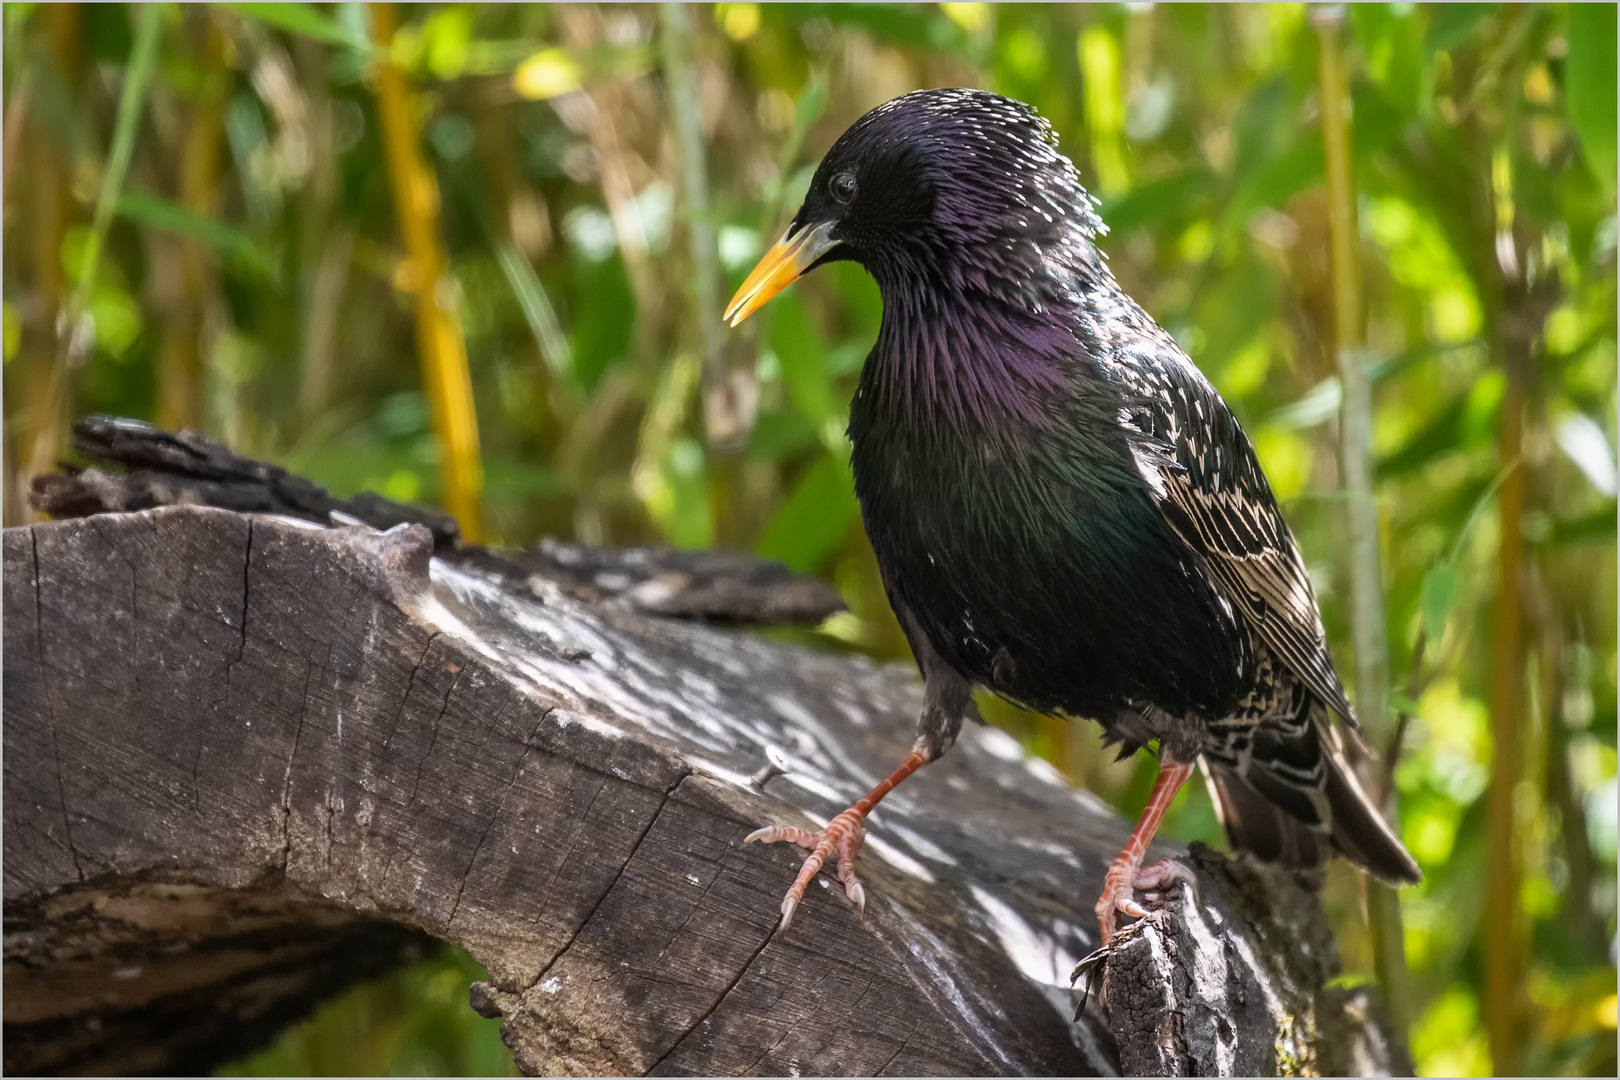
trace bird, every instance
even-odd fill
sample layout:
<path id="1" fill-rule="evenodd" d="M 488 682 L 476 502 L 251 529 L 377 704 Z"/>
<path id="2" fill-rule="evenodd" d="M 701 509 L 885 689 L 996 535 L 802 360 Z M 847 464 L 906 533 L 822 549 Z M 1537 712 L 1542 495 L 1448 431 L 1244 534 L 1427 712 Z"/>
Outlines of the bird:
<path id="1" fill-rule="evenodd" d="M 1145 854 L 1173 799 L 1200 763 L 1232 848 L 1268 861 L 1314 868 L 1336 853 L 1391 884 L 1418 882 L 1422 872 L 1359 784 L 1346 756 L 1350 739 L 1365 749 L 1357 718 L 1332 663 L 1318 605 L 1301 553 L 1248 439 L 1227 404 L 1182 348 L 1119 286 L 1098 243 L 1107 227 L 1049 123 L 1027 104 L 978 89 L 916 90 L 873 108 L 845 130 L 818 165 L 798 213 L 738 289 L 723 316 L 733 328 L 803 274 L 831 261 L 854 260 L 874 277 L 883 300 L 880 330 L 860 374 L 847 422 L 855 490 L 886 592 L 924 679 L 923 703 L 911 752 L 887 779 L 819 831 L 772 825 L 745 839 L 795 843 L 811 851 L 780 908 L 785 932 L 810 880 L 833 857 L 847 897 L 864 911 L 864 890 L 854 870 L 867 816 L 888 792 L 955 744 L 978 687 L 1037 711 L 1097 721 L 1122 757 L 1155 746 L 1159 767 L 1150 798 L 1125 847 L 1109 867 L 1095 910 L 1105 949 L 1125 917 L 1147 915 L 1135 895 L 1192 875 L 1173 859 L 1143 868 Z"/>

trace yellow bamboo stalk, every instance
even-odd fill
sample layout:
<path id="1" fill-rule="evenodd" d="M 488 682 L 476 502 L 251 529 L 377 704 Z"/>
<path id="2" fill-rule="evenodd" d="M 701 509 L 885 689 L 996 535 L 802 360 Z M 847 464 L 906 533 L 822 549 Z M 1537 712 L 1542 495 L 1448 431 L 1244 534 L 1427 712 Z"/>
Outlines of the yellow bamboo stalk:
<path id="1" fill-rule="evenodd" d="M 462 537 L 476 543 L 482 536 L 481 505 L 482 470 L 476 414 L 466 349 L 455 304 L 455 295 L 438 238 L 439 199 L 436 183 L 421 153 L 419 126 L 404 72 L 387 57 L 398 23 L 397 7 L 391 3 L 368 5 L 373 38 L 383 51 L 374 68 L 374 89 L 378 102 L 391 184 L 408 262 L 408 279 L 415 294 L 418 344 L 424 380 L 438 442 L 443 505 L 459 521 Z"/>
<path id="2" fill-rule="evenodd" d="M 71 164 L 38 124 L 29 133 L 27 182 L 31 190 L 31 203 L 25 216 L 31 233 L 32 265 L 40 315 L 26 325 L 20 354 L 7 374 L 6 450 L 8 455 L 4 518 L 6 526 L 24 524 L 36 518 L 23 497 L 35 460 L 54 462 L 60 452 L 65 426 L 55 422 L 55 356 L 57 352 L 56 316 L 62 308 L 66 287 L 61 255 L 64 236 L 77 210 L 71 184 Z M 72 3 L 46 5 L 38 14 L 64 85 L 76 91 L 82 71 L 81 5 Z"/>
<path id="3" fill-rule="evenodd" d="M 157 416 L 159 426 L 169 429 L 200 426 L 203 416 L 204 312 L 213 283 L 211 255 L 202 242 L 194 238 L 180 238 L 181 294 L 168 318 L 160 347 Z M 183 150 L 180 191 L 182 205 L 202 217 L 213 217 L 217 209 L 219 162 L 225 134 L 227 39 L 212 10 L 199 7 L 187 13 L 199 21 L 201 77 Z"/>
<path id="4" fill-rule="evenodd" d="M 66 440 L 80 374 L 91 357 L 95 338 L 95 321 L 91 313 L 94 290 L 108 234 L 132 155 L 149 82 L 154 72 L 165 10 L 156 4 L 141 7 L 122 87 L 111 145 L 102 173 L 79 278 L 60 313 L 56 358 L 46 383 L 28 471 L 30 477 L 49 472 Z"/>

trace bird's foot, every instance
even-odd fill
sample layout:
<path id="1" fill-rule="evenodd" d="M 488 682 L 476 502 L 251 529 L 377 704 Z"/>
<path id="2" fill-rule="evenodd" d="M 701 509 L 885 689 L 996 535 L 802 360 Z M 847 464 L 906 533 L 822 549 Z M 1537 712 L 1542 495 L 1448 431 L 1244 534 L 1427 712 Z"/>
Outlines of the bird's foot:
<path id="1" fill-rule="evenodd" d="M 1140 857 L 1122 854 L 1111 866 L 1105 878 L 1105 888 L 1095 907 L 1101 932 L 1102 945 L 1105 949 L 1111 944 L 1116 932 L 1118 915 L 1122 914 L 1139 919 L 1150 914 L 1134 897 L 1137 892 L 1161 892 L 1178 881 L 1186 882 L 1197 896 L 1197 879 L 1190 869 L 1175 860 L 1164 860 L 1144 868 L 1140 867 Z"/>
<path id="2" fill-rule="evenodd" d="M 778 932 L 785 932 L 791 923 L 806 888 L 831 854 L 837 854 L 837 876 L 843 885 L 846 896 L 864 915 L 864 890 L 853 870 L 854 860 L 864 843 L 863 814 L 852 808 L 838 815 L 823 830 L 813 831 L 783 826 L 773 826 L 757 830 L 746 837 L 744 843 L 760 842 L 768 843 L 787 841 L 811 850 L 797 878 L 787 893 L 781 905 L 782 917 Z"/>
<path id="3" fill-rule="evenodd" d="M 1137 875 L 1133 888 L 1138 892 L 1162 893 L 1179 881 L 1184 882 L 1192 889 L 1195 899 L 1198 895 L 1198 887 L 1196 875 L 1190 868 L 1173 859 L 1166 859 L 1142 869 Z"/>

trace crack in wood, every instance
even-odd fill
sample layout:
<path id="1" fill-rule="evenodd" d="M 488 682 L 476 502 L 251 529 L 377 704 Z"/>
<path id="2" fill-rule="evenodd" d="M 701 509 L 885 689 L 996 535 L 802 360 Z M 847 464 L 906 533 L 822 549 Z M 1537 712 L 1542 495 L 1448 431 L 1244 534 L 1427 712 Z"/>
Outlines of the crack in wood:
<path id="1" fill-rule="evenodd" d="M 602 794 L 607 788 L 611 778 L 606 774 L 581 766 L 579 767 L 598 776 L 599 780 L 596 790 L 574 829 L 572 830 L 567 848 L 562 859 L 558 862 L 544 891 L 541 907 L 529 925 L 537 927 L 550 907 L 558 879 L 572 856 L 578 842 L 588 826 L 591 812 Z"/>
<path id="2" fill-rule="evenodd" d="M 540 983 L 576 942 L 580 933 L 614 890 L 667 806 L 672 796 L 692 773 L 691 767 L 684 767 L 676 778 L 664 791 L 661 801 L 638 836 L 629 853 L 620 866 L 613 879 L 573 930 L 552 958 L 533 979 L 523 987 L 521 993 L 526 993 Z"/>
<path id="3" fill-rule="evenodd" d="M 900 1045 L 881 1067 L 873 1071 L 873 1077 L 884 1075 L 889 1067 L 894 1063 L 910 1044 L 910 1040 L 916 1032 L 918 1026 L 914 1024 L 911 1030 L 902 1041 Z"/>
<path id="4" fill-rule="evenodd" d="M 43 610 L 40 563 L 38 549 L 37 527 L 31 526 L 28 530 L 31 545 L 35 615 L 36 654 L 41 687 L 50 731 L 55 774 L 66 843 L 79 881 L 86 879 L 73 838 L 66 797 L 56 713 L 45 654 L 43 627 Z"/>
<path id="5" fill-rule="evenodd" d="M 418 672 L 425 662 L 429 651 L 437 640 L 444 635 L 441 631 L 435 630 L 429 635 L 420 655 L 413 665 L 409 675 L 406 688 L 401 698 L 400 705 L 393 718 L 387 735 L 381 745 L 385 750 L 389 747 L 401 721 L 410 698 Z"/>
<path id="6" fill-rule="evenodd" d="M 752 953 L 735 976 L 706 1011 L 679 1036 L 665 1053 L 646 1070 L 647 1075 L 656 1074 L 660 1066 L 680 1048 L 682 1044 L 708 1020 L 722 1005 L 774 939 L 776 932 L 774 928 L 767 932 L 764 939 Z"/>
<path id="7" fill-rule="evenodd" d="M 235 662 L 240 662 L 244 657 L 247 638 L 247 623 L 249 606 L 252 552 L 254 536 L 254 519 L 248 515 L 242 575 L 242 602 L 239 623 L 239 645 Z"/>
<path id="8" fill-rule="evenodd" d="M 759 1075 L 759 1066 L 799 1029 L 795 1026 L 790 1024 L 785 1032 L 744 1071 L 744 1075 Z M 835 1027 L 854 1012 L 866 995 L 876 984 L 876 979 L 869 978 L 858 994 L 844 995 L 849 1001 L 848 1008 L 828 1027 Z M 826 1044 L 824 1041 L 811 1055 L 819 1054 Z M 817 986 L 818 993 L 821 985 L 825 983 L 827 976 L 823 975 Z M 785 995 L 779 995 L 777 1000 L 770 1008 L 775 1007 Z"/>
<path id="9" fill-rule="evenodd" d="M 291 789 L 292 775 L 302 731 L 307 713 L 309 687 L 314 664 L 306 659 L 304 684 L 297 724 L 287 762 L 282 796 L 283 834 L 280 868 L 284 874 L 290 866 L 291 834 Z"/>
<path id="10" fill-rule="evenodd" d="M 414 805 L 420 786 L 423 771 L 427 762 L 431 757 L 437 741 L 439 726 L 448 710 L 451 699 L 467 667 L 464 666 L 454 675 L 437 714 L 431 724 L 429 745 L 417 764 L 412 788 L 404 809 L 407 813 Z"/>
<path id="11" fill-rule="evenodd" d="M 523 748 L 514 767 L 513 774 L 479 838 L 465 868 L 460 876 L 455 897 L 450 913 L 444 922 L 447 928 L 452 928 L 466 887 L 467 881 L 489 835 L 504 809 L 507 799 L 521 776 L 541 723 L 554 711 L 554 707 L 548 707 L 542 713 L 528 737 L 523 740 Z"/>

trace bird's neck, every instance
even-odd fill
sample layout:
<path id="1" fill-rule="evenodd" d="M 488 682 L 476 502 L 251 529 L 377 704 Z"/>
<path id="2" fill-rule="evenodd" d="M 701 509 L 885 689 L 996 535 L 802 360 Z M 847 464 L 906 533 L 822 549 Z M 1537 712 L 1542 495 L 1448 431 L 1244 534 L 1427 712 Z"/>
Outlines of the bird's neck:
<path id="1" fill-rule="evenodd" d="M 1033 312 L 1001 299 L 944 282 L 885 282 L 880 279 L 884 310 L 880 333 L 861 377 L 861 404 L 874 422 L 992 436 L 1042 426 L 1051 415 L 1052 398 L 1066 386 L 1075 344 L 1069 313 L 1055 307 Z"/>

